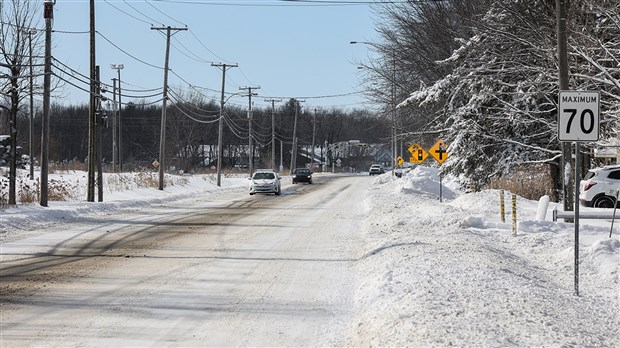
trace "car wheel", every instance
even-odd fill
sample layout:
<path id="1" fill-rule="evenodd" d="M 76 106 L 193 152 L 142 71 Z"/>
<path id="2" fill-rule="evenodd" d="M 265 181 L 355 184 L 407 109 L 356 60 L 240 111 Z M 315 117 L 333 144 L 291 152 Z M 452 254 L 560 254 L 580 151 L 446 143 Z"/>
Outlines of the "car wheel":
<path id="1" fill-rule="evenodd" d="M 252 192 L 248 193 L 251 195 L 254 195 L 254 193 Z"/>
<path id="2" fill-rule="evenodd" d="M 595 199 L 592 204 L 593 207 L 600 208 L 613 208 L 614 206 L 615 199 L 613 197 L 609 196 L 602 196 L 595 198 Z"/>
<path id="3" fill-rule="evenodd" d="M 278 188 L 277 190 L 276 188 L 275 195 L 280 195 L 280 189 Z"/>
<path id="4" fill-rule="evenodd" d="M 308 183 L 308 184 L 312 184 L 312 183 L 311 179 Z"/>

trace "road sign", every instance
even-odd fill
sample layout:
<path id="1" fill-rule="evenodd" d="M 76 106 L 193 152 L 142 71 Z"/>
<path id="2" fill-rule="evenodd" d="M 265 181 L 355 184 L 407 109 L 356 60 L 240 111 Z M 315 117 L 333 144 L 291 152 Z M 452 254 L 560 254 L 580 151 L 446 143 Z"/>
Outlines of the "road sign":
<path id="1" fill-rule="evenodd" d="M 431 156 L 440 164 L 442 164 L 448 157 L 447 148 L 447 144 L 445 144 L 440 138 L 433 146 L 429 151 Z"/>
<path id="2" fill-rule="evenodd" d="M 574 142 L 585 141 L 597 141 L 599 138 L 599 127 L 600 93 L 597 91 L 560 91 L 559 95 L 558 118 L 558 137 L 560 141 Z"/>
<path id="3" fill-rule="evenodd" d="M 416 144 L 412 144 L 408 149 L 411 154 L 411 156 L 409 162 L 414 163 L 420 164 L 424 162 L 428 156 L 428 154 L 420 145 Z"/>
<path id="4" fill-rule="evenodd" d="M 402 166 L 403 162 L 404 164 L 404 159 L 400 156 L 397 157 L 397 162 L 398 166 Z"/>

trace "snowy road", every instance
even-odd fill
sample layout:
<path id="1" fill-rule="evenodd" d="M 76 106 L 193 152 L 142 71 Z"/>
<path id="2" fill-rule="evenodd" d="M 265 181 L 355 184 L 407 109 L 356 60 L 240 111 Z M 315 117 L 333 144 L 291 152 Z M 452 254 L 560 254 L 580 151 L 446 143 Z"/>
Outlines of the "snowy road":
<path id="1" fill-rule="evenodd" d="M 36 237 L 4 244 L 2 252 L 2 347 L 29 346 L 312 346 L 343 346 L 353 331 L 351 327 L 357 281 L 354 275 L 355 263 L 361 252 L 361 222 L 362 206 L 370 179 L 366 176 L 316 179 L 318 184 L 287 186 L 282 196 L 249 196 L 244 192 L 231 193 L 205 201 L 193 199 L 141 210 L 88 218 L 84 221 L 57 226 Z M 53 240 L 64 231 L 69 230 L 72 237 Z"/>
<path id="2" fill-rule="evenodd" d="M 607 220 L 584 220 L 580 227 L 580 296 L 574 292 L 574 225 L 538 216 L 538 202 L 518 197 L 518 232 L 514 233 L 510 219 L 502 223 L 498 211 L 498 190 L 462 193 L 454 181 L 444 179 L 443 202 L 438 202 L 439 170 L 419 166 L 399 180 L 391 175 L 341 177 L 317 174 L 316 185 L 292 185 L 287 177 L 283 196 L 248 196 L 244 178 L 233 178 L 226 186 L 214 190 L 209 176 L 195 176 L 175 195 L 170 191 L 146 190 L 126 193 L 130 200 L 110 200 L 107 204 L 75 202 L 57 203 L 55 208 L 19 206 L 0 213 L 0 347 L 201 347 L 205 346 L 500 347 L 620 347 L 620 231 Z M 66 224 L 48 222 L 68 220 Z"/>

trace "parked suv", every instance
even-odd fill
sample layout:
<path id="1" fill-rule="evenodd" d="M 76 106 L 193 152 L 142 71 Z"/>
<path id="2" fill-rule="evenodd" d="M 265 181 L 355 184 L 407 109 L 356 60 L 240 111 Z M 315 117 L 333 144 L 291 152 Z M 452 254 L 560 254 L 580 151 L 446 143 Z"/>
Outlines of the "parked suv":
<path id="1" fill-rule="evenodd" d="M 276 195 L 280 195 L 281 191 L 281 182 L 280 178 L 277 173 L 273 170 L 267 169 L 260 169 L 255 171 L 250 179 L 250 190 L 249 194 L 252 195 L 256 193 L 273 193 Z"/>
<path id="2" fill-rule="evenodd" d="M 580 188 L 580 194 L 579 198 L 581 204 L 588 207 L 609 208 L 613 208 L 615 202 L 620 207 L 617 201 L 618 190 L 620 190 L 620 165 L 615 165 L 611 166 L 606 166 L 599 168 L 591 169 L 581 181 Z"/>

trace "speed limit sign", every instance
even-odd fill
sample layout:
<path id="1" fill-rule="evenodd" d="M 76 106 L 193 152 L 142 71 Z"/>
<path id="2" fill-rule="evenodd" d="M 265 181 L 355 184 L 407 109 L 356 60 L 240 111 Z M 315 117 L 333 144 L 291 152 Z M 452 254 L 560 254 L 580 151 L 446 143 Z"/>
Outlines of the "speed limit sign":
<path id="1" fill-rule="evenodd" d="M 599 138 L 599 124 L 600 96 L 600 92 L 584 91 L 560 91 L 559 96 L 558 119 L 558 137 L 560 141 L 572 142 L 591 141 L 597 141 Z"/>

